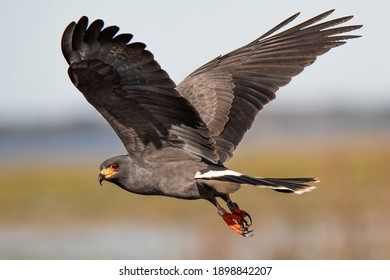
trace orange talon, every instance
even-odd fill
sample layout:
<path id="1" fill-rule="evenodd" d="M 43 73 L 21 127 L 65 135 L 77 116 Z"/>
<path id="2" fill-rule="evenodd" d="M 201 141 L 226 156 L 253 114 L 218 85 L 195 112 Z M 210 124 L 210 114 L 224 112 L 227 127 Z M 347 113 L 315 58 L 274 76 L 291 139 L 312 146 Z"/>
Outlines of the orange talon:
<path id="1" fill-rule="evenodd" d="M 240 217 L 236 215 L 228 213 L 225 213 L 222 217 L 226 223 L 229 227 L 231 229 L 237 233 L 241 235 L 243 234 L 244 230 L 238 221 L 240 220 Z"/>
<path id="2" fill-rule="evenodd" d="M 240 217 L 242 223 L 246 223 L 244 224 L 248 227 L 252 225 L 252 221 L 251 217 L 246 211 L 242 210 L 237 207 L 237 208 L 232 209 L 232 214 L 234 214 Z"/>
<path id="3" fill-rule="evenodd" d="M 229 227 L 230 229 L 239 234 L 243 236 L 248 237 L 252 236 L 251 232 L 253 231 L 248 229 L 251 224 L 251 220 L 250 217 L 246 212 L 239 209 L 236 211 L 232 211 L 235 213 L 229 213 L 225 211 L 225 210 L 221 208 L 218 212 Z M 249 216 L 249 222 L 245 219 Z M 240 212 L 237 211 L 242 211 Z"/>

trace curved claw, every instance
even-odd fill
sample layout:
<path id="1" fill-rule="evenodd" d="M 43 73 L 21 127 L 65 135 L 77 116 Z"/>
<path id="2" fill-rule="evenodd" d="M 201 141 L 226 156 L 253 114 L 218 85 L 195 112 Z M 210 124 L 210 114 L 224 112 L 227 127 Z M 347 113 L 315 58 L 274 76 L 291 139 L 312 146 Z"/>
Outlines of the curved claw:
<path id="1" fill-rule="evenodd" d="M 227 206 L 228 206 L 231 213 L 226 212 L 219 204 L 217 206 L 219 215 L 221 216 L 229 227 L 231 229 L 237 233 L 245 237 L 249 237 L 253 236 L 252 232 L 249 228 L 252 224 L 252 219 L 250 215 L 245 211 L 240 209 L 236 203 L 230 200 L 227 201 Z"/>
<path id="2" fill-rule="evenodd" d="M 255 234 L 250 234 L 254 231 L 252 230 L 247 230 L 241 234 L 242 236 L 247 237 L 251 237 Z"/>
<path id="3" fill-rule="evenodd" d="M 246 223 L 247 226 L 251 226 L 252 224 L 252 220 L 251 216 L 247 213 L 245 211 L 245 215 L 243 219 Z"/>
<path id="4" fill-rule="evenodd" d="M 238 208 L 234 208 L 233 210 L 232 208 L 232 213 L 237 215 L 241 217 L 241 222 L 244 223 L 245 226 L 248 227 L 252 225 L 252 219 L 250 215 L 245 211 Z"/>
<path id="5" fill-rule="evenodd" d="M 225 212 L 222 216 L 222 217 L 229 227 L 231 229 L 237 233 L 245 237 L 249 237 L 254 235 L 250 233 L 254 230 L 250 230 L 249 227 L 251 224 L 251 220 L 249 215 L 247 213 L 247 215 L 243 217 L 240 215 L 235 214 L 231 213 L 227 213 Z M 249 217 L 249 222 L 244 218 Z"/>

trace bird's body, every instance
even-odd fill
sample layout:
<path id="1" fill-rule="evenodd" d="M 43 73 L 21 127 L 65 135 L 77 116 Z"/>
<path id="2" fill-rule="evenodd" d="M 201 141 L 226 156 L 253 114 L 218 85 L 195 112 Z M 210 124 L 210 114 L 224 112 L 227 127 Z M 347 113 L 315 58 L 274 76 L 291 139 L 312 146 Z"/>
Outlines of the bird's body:
<path id="1" fill-rule="evenodd" d="M 127 155 L 113 157 L 102 163 L 101 170 L 105 170 L 114 163 L 119 163 L 121 170 L 128 170 L 124 176 L 119 176 L 127 183 L 122 185 L 121 180 L 111 179 L 106 175 L 104 174 L 105 180 L 111 181 L 126 190 L 134 193 L 146 195 L 160 195 L 185 199 L 197 199 L 202 198 L 194 178 L 196 173 L 199 169 L 205 168 L 206 164 L 199 161 L 194 162 L 190 157 L 186 160 L 178 161 L 174 161 L 158 165 L 154 164 L 146 164 L 142 166 L 133 162 L 131 158 Z"/>
<path id="2" fill-rule="evenodd" d="M 184 199 L 206 199 L 217 207 L 219 213 L 231 229 L 244 236 L 249 236 L 251 220 L 249 214 L 239 208 L 237 204 L 231 201 L 229 194 L 238 190 L 244 185 L 266 187 L 282 192 L 303 193 L 314 188 L 310 183 L 317 182 L 316 178 L 270 178 L 252 177 L 227 169 L 224 165 L 232 156 L 235 149 L 263 106 L 273 99 L 277 90 L 287 84 L 307 66 L 313 63 L 318 56 L 356 36 L 342 34 L 361 27 L 361 25 L 334 27 L 352 18 L 346 17 L 316 24 L 333 12 L 329 11 L 280 33 L 273 34 L 296 18 L 298 13 L 284 21 L 256 40 L 226 55 L 218 57 L 196 70 L 177 86 L 155 60 L 151 52 L 147 51 L 143 43 L 128 43 L 132 38 L 132 34 L 122 34 L 115 36 L 119 29 L 116 25 L 103 28 L 103 20 L 97 20 L 88 26 L 88 18 L 82 17 L 77 23 L 73 22 L 64 31 L 61 50 L 70 66 L 68 72 L 73 83 L 110 124 L 123 142 L 128 154 L 111 158 L 102 163 L 98 181 L 107 180 L 132 193 L 147 195 L 160 195 Z M 218 196 L 226 202 L 231 212 L 224 210 L 217 201 Z"/>

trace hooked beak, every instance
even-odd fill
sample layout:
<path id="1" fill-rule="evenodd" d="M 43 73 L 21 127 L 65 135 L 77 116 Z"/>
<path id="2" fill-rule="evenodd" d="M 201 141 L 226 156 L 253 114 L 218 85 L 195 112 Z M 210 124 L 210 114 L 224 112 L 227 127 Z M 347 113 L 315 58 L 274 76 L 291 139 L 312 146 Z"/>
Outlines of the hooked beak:
<path id="1" fill-rule="evenodd" d="M 102 183 L 106 178 L 105 174 L 101 173 L 99 173 L 98 180 L 100 185 L 102 186 Z"/>
<path id="2" fill-rule="evenodd" d="M 98 177 L 99 184 L 102 185 L 102 183 L 104 180 L 109 181 L 116 175 L 118 171 L 114 168 L 110 166 L 106 168 L 104 168 L 102 169 L 99 174 Z"/>

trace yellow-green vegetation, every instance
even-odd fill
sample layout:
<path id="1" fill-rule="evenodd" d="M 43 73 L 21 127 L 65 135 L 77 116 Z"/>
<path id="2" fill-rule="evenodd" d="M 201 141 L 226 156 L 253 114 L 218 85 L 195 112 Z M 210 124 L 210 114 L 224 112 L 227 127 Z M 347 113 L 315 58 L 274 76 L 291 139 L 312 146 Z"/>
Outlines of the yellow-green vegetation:
<path id="1" fill-rule="evenodd" d="M 101 187 L 97 183 L 98 162 L 84 165 L 24 165 L 13 167 L 2 166 L 1 171 L 0 222 L 3 228 L 12 225 L 28 223 L 38 223 L 52 226 L 70 223 L 75 225 L 96 222 L 103 223 L 108 222 L 129 223 L 143 221 L 149 224 L 165 224 L 171 227 L 192 227 L 196 233 L 195 238 L 203 239 L 203 247 L 196 247 L 196 253 L 184 253 L 175 257 L 204 258 L 234 258 L 233 251 L 239 249 L 240 244 L 249 244 L 252 251 L 247 258 L 287 258 L 343 259 L 390 258 L 390 189 L 389 182 L 390 146 L 382 144 L 376 145 L 372 142 L 365 144 L 347 144 L 327 149 L 302 149 L 292 150 L 286 146 L 272 149 L 262 153 L 241 151 L 229 164 L 230 168 L 250 174 L 271 177 L 318 176 L 322 182 L 318 184 L 318 189 L 303 195 L 291 195 L 253 188 L 246 188 L 231 196 L 242 208 L 250 213 L 254 220 L 255 236 L 250 239 L 239 237 L 230 232 L 221 221 L 212 205 L 204 201 L 185 201 L 169 198 L 140 196 L 128 193 L 107 182 Z M 236 245 L 226 246 L 229 242 Z"/>

